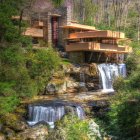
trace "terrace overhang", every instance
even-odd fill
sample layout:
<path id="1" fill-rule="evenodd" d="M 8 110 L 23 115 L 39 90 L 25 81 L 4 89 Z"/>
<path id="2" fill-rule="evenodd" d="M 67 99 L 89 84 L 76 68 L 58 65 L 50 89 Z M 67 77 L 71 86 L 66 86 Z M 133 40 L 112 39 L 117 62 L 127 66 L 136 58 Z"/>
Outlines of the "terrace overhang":
<path id="1" fill-rule="evenodd" d="M 89 30 L 94 31 L 98 31 L 94 28 L 96 27 L 85 25 L 84 25 L 76 23 L 72 23 L 64 26 L 61 26 L 61 28 L 66 29 L 76 29 L 87 30 L 85 31 Z"/>
<path id="2" fill-rule="evenodd" d="M 70 40 L 77 39 L 92 38 L 103 38 L 118 39 L 124 39 L 125 38 L 125 34 L 123 32 L 119 32 L 107 30 L 103 31 L 94 31 L 80 32 L 72 33 L 68 36 L 70 37 L 66 39 Z"/>
<path id="3" fill-rule="evenodd" d="M 39 38 L 43 38 L 43 29 L 32 28 L 28 28 L 25 30 L 26 31 L 22 33 L 23 35 L 28 36 Z"/>
<path id="4" fill-rule="evenodd" d="M 132 48 L 128 46 L 114 45 L 110 44 L 106 44 L 91 42 L 83 42 L 85 43 L 81 42 L 83 43 L 72 43 L 66 46 L 66 52 L 72 52 L 85 51 L 89 51 L 100 52 L 104 52 L 119 53 L 130 53 L 132 52 Z"/>

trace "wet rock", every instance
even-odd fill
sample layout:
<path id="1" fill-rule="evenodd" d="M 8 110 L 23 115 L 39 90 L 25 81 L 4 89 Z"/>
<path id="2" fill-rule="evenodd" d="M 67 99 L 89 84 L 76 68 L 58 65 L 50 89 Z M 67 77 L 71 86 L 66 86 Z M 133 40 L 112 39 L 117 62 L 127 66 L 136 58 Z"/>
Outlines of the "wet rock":
<path id="1" fill-rule="evenodd" d="M 7 129 L 7 128 L 17 132 L 22 131 L 28 128 L 28 126 L 25 120 L 23 120 L 22 116 L 19 116 L 21 115 L 14 113 L 16 114 L 11 114 L 13 113 L 9 114 L 11 113 L 8 114 L 3 117 L 2 118 L 3 124 L 4 122 L 3 127 L 4 127 L 3 129 L 2 127 L 2 132 L 4 129 L 4 128 Z"/>
<path id="2" fill-rule="evenodd" d="M 79 87 L 78 91 L 81 92 L 88 92 L 88 89 L 85 87 Z"/>
<path id="3" fill-rule="evenodd" d="M 88 90 L 86 87 L 84 82 L 80 82 L 79 85 L 79 90 L 78 88 L 79 92 L 87 92 Z"/>
<path id="4" fill-rule="evenodd" d="M 54 94 L 56 91 L 56 85 L 53 83 L 51 83 L 47 85 L 46 89 L 47 93 L 52 94 Z"/>
<path id="5" fill-rule="evenodd" d="M 87 106 L 89 106 L 91 111 L 91 114 L 95 115 L 94 116 L 94 117 L 103 118 L 105 117 L 107 112 L 110 110 L 109 105 L 110 104 L 106 101 L 91 101 L 87 103 Z"/>
<path id="6" fill-rule="evenodd" d="M 75 115 L 75 112 L 73 107 L 71 106 L 65 106 L 66 115 L 67 114 Z"/>
<path id="7" fill-rule="evenodd" d="M 57 93 L 60 94 L 64 94 L 66 92 L 67 88 L 67 83 L 65 81 L 62 85 L 58 85 L 57 88 Z"/>
<path id="8" fill-rule="evenodd" d="M 26 122 L 22 121 L 20 121 L 16 123 L 15 128 L 14 126 L 15 131 L 22 131 L 28 128 L 28 124 L 27 126 Z"/>
<path id="9" fill-rule="evenodd" d="M 48 131 L 47 126 L 41 125 L 40 125 L 27 129 L 23 132 L 19 133 L 15 139 L 22 138 L 22 140 L 30 140 L 28 139 L 35 140 L 46 140 L 46 139 L 48 135 Z"/>
<path id="10" fill-rule="evenodd" d="M 70 72 L 73 73 L 80 73 L 81 68 L 80 65 L 74 65 L 70 68 Z"/>
<path id="11" fill-rule="evenodd" d="M 71 67 L 70 75 L 75 81 L 80 82 L 85 82 L 86 86 L 86 87 L 88 90 L 89 91 L 94 90 L 98 90 L 99 88 L 99 77 L 97 65 L 94 63 L 90 64 L 76 65 L 73 65 L 72 69 Z M 85 91 L 86 93 L 86 90 L 82 88 L 80 92 L 84 92 Z"/>
<path id="12" fill-rule="evenodd" d="M 93 63 L 89 65 L 89 71 L 91 76 L 92 76 L 98 77 L 98 68 L 96 63 Z"/>
<path id="13" fill-rule="evenodd" d="M 15 131 L 9 128 L 6 127 L 2 129 L 4 130 L 2 131 L 6 136 L 8 138 L 14 137 L 15 135 Z"/>
<path id="14" fill-rule="evenodd" d="M 89 91 L 96 89 L 95 88 L 95 84 L 93 83 L 88 83 L 90 82 L 86 83 L 86 86 Z"/>
<path id="15" fill-rule="evenodd" d="M 67 81 L 67 88 L 74 88 L 75 86 L 75 88 L 79 86 L 78 82 L 73 81 L 75 80 L 70 79 L 68 80 Z"/>

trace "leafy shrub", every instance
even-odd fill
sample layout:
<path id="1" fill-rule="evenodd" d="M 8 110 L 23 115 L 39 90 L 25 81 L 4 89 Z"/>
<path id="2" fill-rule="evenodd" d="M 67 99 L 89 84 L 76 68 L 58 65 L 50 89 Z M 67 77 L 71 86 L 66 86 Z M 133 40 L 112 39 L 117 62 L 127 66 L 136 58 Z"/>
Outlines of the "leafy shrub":
<path id="1" fill-rule="evenodd" d="M 62 121 L 57 122 L 56 127 L 54 130 L 55 131 L 52 131 L 47 139 L 48 140 L 55 140 L 53 139 L 62 140 L 89 140 L 93 139 L 100 140 L 101 138 L 97 136 L 99 134 L 95 132 L 99 131 L 94 129 L 96 129 L 95 127 L 97 126 L 93 126 L 95 123 L 91 126 L 93 128 L 90 128 L 89 122 L 90 123 L 92 123 L 92 121 L 86 120 L 81 120 L 75 116 L 67 115 L 69 116 L 65 116 Z"/>
<path id="2" fill-rule="evenodd" d="M 123 77 L 120 77 L 116 78 L 113 82 L 113 88 L 117 91 L 122 90 L 126 88 L 126 83 Z"/>
<path id="3" fill-rule="evenodd" d="M 129 75 L 134 71 L 136 70 L 137 66 L 137 60 L 135 56 L 134 55 L 130 55 L 132 56 L 127 57 L 126 63 L 128 75 Z"/>
<path id="4" fill-rule="evenodd" d="M 133 90 L 134 87 L 135 89 L 138 88 L 140 89 L 140 72 L 138 71 L 135 72 L 134 71 L 130 77 L 129 78 L 129 82 L 130 80 L 129 84 Z"/>
<path id="5" fill-rule="evenodd" d="M 0 96 L 0 106 L 1 110 L 0 111 L 0 115 L 4 115 L 8 112 L 10 112 L 14 111 L 16 107 L 19 103 L 20 102 L 19 98 L 15 95 L 10 95 L 12 96 L 6 96 L 8 97 L 2 96 Z"/>
<path id="6" fill-rule="evenodd" d="M 31 53 L 27 54 L 27 62 L 29 63 L 28 70 L 29 68 L 29 73 L 31 78 L 36 81 L 36 84 L 38 91 L 39 92 L 43 90 L 47 83 L 50 79 L 53 73 L 58 70 L 61 63 L 61 59 L 56 51 L 51 48 L 49 48 L 45 50 L 38 50 L 34 53 L 35 52 L 29 52 Z"/>
<path id="7" fill-rule="evenodd" d="M 65 116 L 63 120 L 58 122 L 57 125 L 56 130 L 54 130 L 55 134 L 56 135 L 50 134 L 50 138 L 49 136 L 48 140 L 53 140 L 55 139 L 60 140 L 58 139 L 63 140 L 88 140 L 88 122 L 86 121 L 82 121 L 77 118 L 78 117 L 72 116 Z"/>
<path id="8" fill-rule="evenodd" d="M 130 91 L 132 92 L 126 91 L 122 92 L 122 91 L 118 93 L 113 97 L 113 98 L 111 102 L 111 110 L 109 113 L 110 123 L 109 127 L 110 125 L 109 133 L 110 131 L 112 135 L 116 135 L 117 136 L 121 139 L 136 139 L 139 137 L 140 139 L 139 133 L 136 131 L 140 129 L 140 122 L 139 124 L 140 116 L 140 97 L 139 92 L 135 91 Z"/>

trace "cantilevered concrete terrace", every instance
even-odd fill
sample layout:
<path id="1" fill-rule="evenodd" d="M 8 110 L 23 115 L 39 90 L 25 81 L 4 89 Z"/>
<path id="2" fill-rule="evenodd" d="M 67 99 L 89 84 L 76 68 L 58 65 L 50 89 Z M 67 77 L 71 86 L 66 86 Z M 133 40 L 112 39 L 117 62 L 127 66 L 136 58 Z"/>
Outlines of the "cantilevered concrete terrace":
<path id="1" fill-rule="evenodd" d="M 76 23 L 72 23 L 64 26 L 61 26 L 61 28 L 66 29 L 76 29 L 87 30 L 85 31 L 89 30 L 92 31 L 96 31 L 95 27 L 86 25 L 84 25 Z"/>
<path id="2" fill-rule="evenodd" d="M 76 52 L 81 51 L 90 51 L 101 52 L 105 52 L 120 53 L 128 53 L 132 52 L 132 48 L 128 46 L 123 46 L 119 45 L 115 44 L 117 45 L 110 44 L 106 44 L 91 42 L 80 42 L 78 43 L 70 43 L 70 44 L 66 46 L 66 51 L 69 52 L 73 52 L 78 51 Z"/>
<path id="3" fill-rule="evenodd" d="M 43 29 L 34 28 L 30 27 L 32 28 L 27 28 L 25 31 L 24 33 L 23 31 L 23 35 L 32 37 L 43 38 Z"/>
<path id="4" fill-rule="evenodd" d="M 66 39 L 70 40 L 75 39 L 90 38 L 111 38 L 120 39 L 124 39 L 125 38 L 125 34 L 121 32 L 112 31 L 108 30 L 104 30 L 106 31 L 93 31 L 79 32 L 69 34 L 69 38 Z"/>

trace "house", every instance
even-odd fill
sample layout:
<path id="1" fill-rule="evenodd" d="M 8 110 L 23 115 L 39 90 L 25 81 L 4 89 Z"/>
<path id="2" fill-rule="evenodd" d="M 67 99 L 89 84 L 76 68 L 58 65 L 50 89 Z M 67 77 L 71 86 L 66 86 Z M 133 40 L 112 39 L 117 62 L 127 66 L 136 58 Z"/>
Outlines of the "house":
<path id="1" fill-rule="evenodd" d="M 126 38 L 124 33 L 115 31 L 107 30 L 99 30 L 92 26 L 84 25 L 78 23 L 75 19 L 73 15 L 73 7 L 72 3 L 67 2 L 61 7 L 57 8 L 53 8 L 48 11 L 36 13 L 30 16 L 30 27 L 26 29 L 23 33 L 23 35 L 32 37 L 34 46 L 36 48 L 40 48 L 48 46 L 46 45 L 43 46 L 40 42 L 44 42 L 47 44 L 51 45 L 57 49 L 59 49 L 58 50 L 63 48 L 67 52 L 70 59 L 72 61 L 76 63 L 82 63 L 86 62 L 87 63 L 94 62 L 98 63 L 99 62 L 119 62 L 123 61 L 125 54 L 130 53 L 132 52 L 132 48 L 129 45 L 130 39 Z M 23 18 L 26 19 L 27 21 L 27 18 Z"/>

